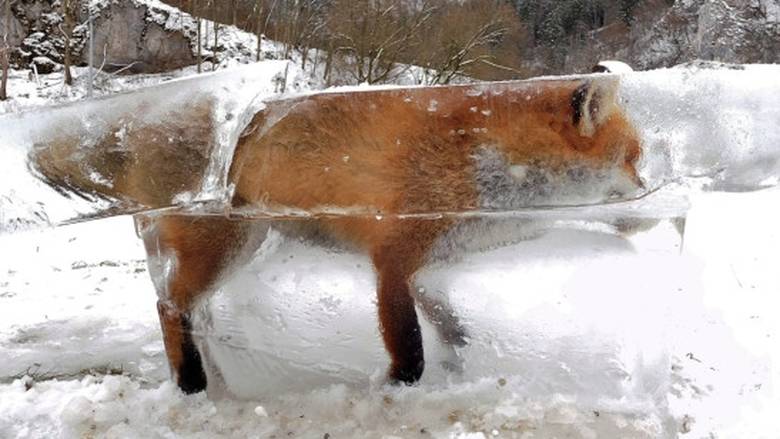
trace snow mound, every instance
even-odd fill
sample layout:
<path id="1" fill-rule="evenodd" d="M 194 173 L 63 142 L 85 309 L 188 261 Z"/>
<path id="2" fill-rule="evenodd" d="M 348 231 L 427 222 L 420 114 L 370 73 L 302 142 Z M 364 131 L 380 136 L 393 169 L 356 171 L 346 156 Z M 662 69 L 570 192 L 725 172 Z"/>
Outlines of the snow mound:
<path id="1" fill-rule="evenodd" d="M 214 437 L 292 437 L 319 439 L 326 437 L 358 438 L 363 437 L 441 437 L 466 438 L 515 437 L 551 438 L 568 437 L 577 438 L 614 437 L 644 439 L 667 437 L 663 423 L 659 418 L 642 414 L 611 413 L 609 409 L 584 412 L 577 406 L 577 401 L 554 395 L 540 400 L 533 400 L 514 393 L 505 381 L 493 379 L 439 389 L 429 387 L 360 389 L 343 385 L 267 398 L 259 402 L 210 401 L 204 394 L 185 396 L 169 382 L 150 388 L 124 376 L 88 376 L 80 380 L 34 382 L 28 377 L 0 387 L 0 426 L 13 437 L 50 437 L 73 438 L 89 435 L 110 438 L 137 437 L 164 437 L 191 438 Z M 33 424 L 22 421 L 31 418 L 45 420 Z"/>

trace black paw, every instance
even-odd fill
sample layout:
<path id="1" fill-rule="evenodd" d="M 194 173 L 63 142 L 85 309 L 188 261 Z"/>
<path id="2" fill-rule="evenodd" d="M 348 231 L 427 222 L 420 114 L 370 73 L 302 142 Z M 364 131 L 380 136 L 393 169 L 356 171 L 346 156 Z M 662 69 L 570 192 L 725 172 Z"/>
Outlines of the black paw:
<path id="1" fill-rule="evenodd" d="M 424 361 L 420 360 L 412 365 L 400 366 L 392 366 L 389 375 L 390 383 L 397 384 L 414 385 L 421 377 L 423 373 L 425 365 Z"/>
<path id="2" fill-rule="evenodd" d="M 207 385 L 205 374 L 201 374 L 196 375 L 192 376 L 188 376 L 184 375 L 179 377 L 178 385 L 182 392 L 188 394 L 192 394 L 201 392 L 205 390 Z"/>
<path id="3" fill-rule="evenodd" d="M 184 343 L 182 351 L 183 356 L 181 365 L 178 371 L 178 386 L 183 392 L 188 394 L 197 393 L 205 390 L 207 386 L 207 379 L 203 368 L 200 354 L 192 342 Z"/>

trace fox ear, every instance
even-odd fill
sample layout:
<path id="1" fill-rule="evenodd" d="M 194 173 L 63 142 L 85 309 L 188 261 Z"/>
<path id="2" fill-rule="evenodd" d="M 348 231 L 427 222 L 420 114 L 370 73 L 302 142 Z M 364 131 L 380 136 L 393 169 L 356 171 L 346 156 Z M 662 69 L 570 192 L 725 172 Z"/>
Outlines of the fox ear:
<path id="1" fill-rule="evenodd" d="M 573 112 L 573 123 L 578 129 L 581 136 L 591 137 L 599 126 L 606 121 L 616 108 L 615 98 L 617 86 L 617 82 L 599 80 L 594 82 L 588 81 L 579 86 L 573 93 L 571 99 L 571 104 Z"/>

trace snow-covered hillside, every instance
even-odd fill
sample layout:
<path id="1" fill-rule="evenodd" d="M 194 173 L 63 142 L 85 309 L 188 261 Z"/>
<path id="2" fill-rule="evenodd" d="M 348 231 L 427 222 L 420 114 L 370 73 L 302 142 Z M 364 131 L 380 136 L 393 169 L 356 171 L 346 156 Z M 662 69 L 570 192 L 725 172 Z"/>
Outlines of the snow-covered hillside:
<path id="1" fill-rule="evenodd" d="M 197 22 L 193 17 L 158 0 L 91 0 L 83 12 L 85 19 L 74 28 L 74 48 L 82 59 L 82 65 L 87 64 L 87 11 L 97 18 L 95 65 L 104 69 L 94 71 L 93 92 L 96 97 L 132 90 L 196 74 Z M 54 29 L 62 20 L 55 11 L 39 17 L 28 17 L 32 33 L 22 40 L 23 59 L 31 58 L 30 65 L 44 57 L 46 66 L 53 66 L 53 72 L 44 74 L 32 69 L 11 69 L 8 87 L 9 100 L 0 102 L 0 114 L 19 112 L 46 105 L 84 100 L 88 93 L 90 76 L 88 67 L 73 67 L 74 84 L 70 87 L 64 84 L 60 49 L 62 36 L 53 30 L 48 33 L 40 31 Z M 202 20 L 201 38 L 202 72 L 208 73 L 262 60 L 290 60 L 290 66 L 283 89 L 290 92 L 321 89 L 326 86 L 322 76 L 324 58 L 310 59 L 304 64 L 300 53 L 294 51 L 285 59 L 283 44 L 262 38 L 259 57 L 257 36 L 229 25 L 218 25 L 218 45 L 214 41 L 215 22 Z M 125 44 L 151 46 L 143 48 L 112 48 L 119 60 L 128 57 L 124 52 L 147 57 L 156 56 L 164 58 L 166 53 L 145 53 L 164 44 L 165 37 L 178 36 L 186 41 L 191 52 L 190 65 L 165 71 L 161 73 L 125 74 L 136 63 L 126 59 L 126 65 L 108 67 L 104 58 L 107 43 L 100 36 L 127 27 L 153 25 L 160 29 L 157 41 L 130 41 Z M 391 75 L 395 84 L 417 84 L 426 82 L 426 71 L 418 66 L 398 65 L 398 75 Z M 335 75 L 330 82 L 337 85 L 353 84 L 349 78 Z M 141 23 L 115 23 L 110 20 L 139 20 Z M 137 31 L 124 29 L 134 37 L 141 38 Z M 105 30 L 99 28 L 105 22 Z M 142 13 L 127 13 L 138 10 Z"/>
<path id="2" fill-rule="evenodd" d="M 74 86 L 65 86 L 62 70 L 46 74 L 36 74 L 32 71 L 11 69 L 8 85 L 9 100 L 0 102 L 0 114 L 16 113 L 44 106 L 83 100 L 87 98 L 90 74 L 88 67 L 76 67 L 72 69 L 74 80 Z M 197 67 L 194 65 L 162 73 L 148 74 L 125 75 L 94 71 L 94 97 L 105 96 L 162 83 L 175 79 L 191 77 L 197 74 Z M 257 41 L 254 35 L 243 32 L 232 26 L 222 26 L 220 30 L 221 57 L 218 66 L 206 61 L 202 67 L 204 72 L 208 73 L 255 62 Z M 323 88 L 323 83 L 316 76 L 312 76 L 300 68 L 300 60 L 294 59 L 290 61 L 286 81 L 282 88 L 289 91 L 297 91 Z M 264 40 L 262 45 L 263 59 L 277 59 L 281 50 L 280 45 L 272 41 Z M 193 20 L 185 14 L 176 14 L 175 22 Z M 213 23 L 206 21 L 204 26 L 213 28 Z M 214 43 L 206 42 L 206 51 Z"/>

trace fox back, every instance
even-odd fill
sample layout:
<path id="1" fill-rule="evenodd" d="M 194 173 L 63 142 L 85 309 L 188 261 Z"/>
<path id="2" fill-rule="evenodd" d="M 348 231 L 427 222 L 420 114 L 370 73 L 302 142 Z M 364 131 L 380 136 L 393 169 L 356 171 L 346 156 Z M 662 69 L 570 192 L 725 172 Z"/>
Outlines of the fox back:
<path id="1" fill-rule="evenodd" d="M 273 102 L 253 120 L 238 143 L 229 177 L 235 185 L 235 204 L 250 204 L 267 208 L 290 208 L 315 212 L 338 208 L 381 214 L 402 214 L 473 211 L 478 209 L 503 210 L 542 205 L 593 203 L 625 195 L 642 186 L 635 168 L 641 149 L 634 130 L 615 103 L 616 81 L 602 79 L 597 83 L 578 81 L 548 81 L 536 83 L 503 83 L 484 88 L 477 86 L 399 89 L 346 93 L 328 93 L 292 100 Z"/>

